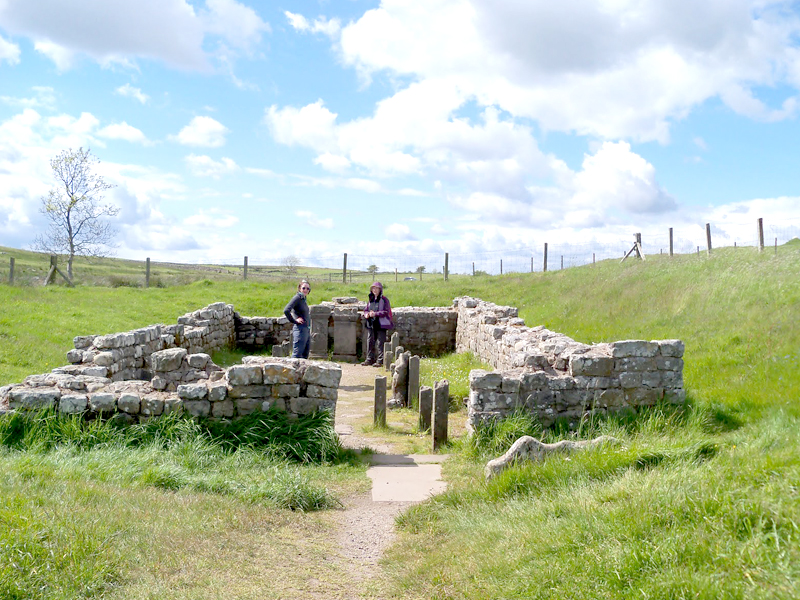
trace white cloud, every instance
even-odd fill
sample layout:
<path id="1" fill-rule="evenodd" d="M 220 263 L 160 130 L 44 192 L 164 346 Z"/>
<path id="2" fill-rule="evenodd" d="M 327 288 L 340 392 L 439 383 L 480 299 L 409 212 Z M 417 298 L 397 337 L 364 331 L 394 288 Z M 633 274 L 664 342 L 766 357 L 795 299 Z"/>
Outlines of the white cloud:
<path id="1" fill-rule="evenodd" d="M 225 143 L 225 136 L 230 130 L 214 119 L 206 116 L 197 116 L 175 136 L 169 138 L 183 145 L 206 147 L 222 147 Z"/>
<path id="2" fill-rule="evenodd" d="M 329 111 L 323 104 L 322 99 L 316 102 L 305 106 L 299 109 L 292 107 L 279 108 L 274 104 L 266 110 L 265 121 L 277 142 L 289 145 L 297 145 L 310 147 L 322 153 L 335 149 L 336 143 L 334 128 L 337 115 Z"/>
<path id="3" fill-rule="evenodd" d="M 19 63 L 21 51 L 18 45 L 6 39 L 0 34 L 0 64 L 5 60 L 8 64 L 15 65 Z"/>
<path id="4" fill-rule="evenodd" d="M 208 211 L 202 210 L 197 213 L 186 218 L 183 221 L 185 225 L 193 227 L 218 228 L 230 228 L 239 223 L 239 218 L 231 214 L 226 214 L 222 211 L 218 209 L 212 209 Z"/>
<path id="5" fill-rule="evenodd" d="M 296 216 L 302 219 L 310 226 L 317 228 L 332 229 L 334 225 L 333 218 L 320 218 L 315 214 L 310 211 L 295 211 Z"/>
<path id="6" fill-rule="evenodd" d="M 385 228 L 385 233 L 388 239 L 392 241 L 413 241 L 417 239 L 412 233 L 409 227 L 406 225 L 398 223 L 393 223 Z"/>
<path id="7" fill-rule="evenodd" d="M 34 93 L 32 98 L 17 98 L 6 96 L 0 96 L 0 100 L 6 104 L 24 108 L 39 108 L 47 110 L 54 110 L 56 107 L 56 96 L 52 87 L 44 86 L 35 86 L 31 89 Z"/>
<path id="8" fill-rule="evenodd" d="M 68 69 L 77 54 L 86 55 L 101 64 L 117 63 L 131 65 L 136 58 L 155 59 L 183 69 L 204 70 L 209 68 L 209 56 L 203 47 L 206 42 L 216 40 L 227 46 L 249 51 L 260 42 L 262 33 L 269 30 L 269 26 L 250 8 L 233 0 L 208 0 L 196 10 L 187 0 L 140 0 L 136 2 L 108 2 L 104 0 L 86 0 L 76 3 L 69 3 L 58 0 L 42 0 L 32 3 L 27 0 L 5 0 L 0 6 L 0 21 L 7 32 L 31 38 L 39 51 L 54 60 L 59 69 Z"/>
<path id="9" fill-rule="evenodd" d="M 233 0 L 206 0 L 207 11 L 203 15 L 203 22 L 205 31 L 219 35 L 224 38 L 227 43 L 239 48 L 248 50 L 254 45 L 260 42 L 262 32 L 270 32 L 270 26 L 261 19 L 253 9 Z"/>
<path id="10" fill-rule="evenodd" d="M 302 15 L 292 13 L 288 11 L 283 11 L 291 26 L 296 30 L 301 32 L 322 33 L 331 37 L 335 37 L 341 30 L 341 23 L 339 19 L 326 19 L 322 17 L 315 19 L 312 24 Z"/>
<path id="11" fill-rule="evenodd" d="M 199 156 L 192 154 L 185 158 L 188 167 L 194 176 L 211 177 L 215 179 L 238 172 L 240 169 L 232 159 L 224 157 L 219 161 L 215 161 L 211 157 L 204 155 Z"/>
<path id="12" fill-rule="evenodd" d="M 128 83 L 115 89 L 115 94 L 125 97 L 129 97 L 136 100 L 142 104 L 146 104 L 149 100 L 149 96 L 143 93 L 141 89 L 132 86 Z"/>
<path id="13" fill-rule="evenodd" d="M 122 140 L 134 143 L 139 143 L 145 145 L 149 144 L 149 141 L 141 130 L 129 125 L 125 121 L 107 126 L 97 132 L 98 137 L 109 139 Z"/>
<path id="14" fill-rule="evenodd" d="M 319 165 L 327 171 L 337 173 L 343 173 L 350 167 L 351 163 L 346 157 L 329 153 L 326 152 L 317 156 L 314 160 L 314 163 Z"/>
<path id="15" fill-rule="evenodd" d="M 343 60 L 368 78 L 377 71 L 409 77 L 418 82 L 452 82 L 464 97 L 484 106 L 496 106 L 514 116 L 534 119 L 546 130 L 559 130 L 610 139 L 667 140 L 671 121 L 682 118 L 694 107 L 717 96 L 738 112 L 765 120 L 785 119 L 797 113 L 797 100 L 792 96 L 774 109 L 758 98 L 759 88 L 784 83 L 799 87 L 795 41 L 800 25 L 789 1 L 733 0 L 729 2 L 696 2 L 692 0 L 654 0 L 650 2 L 492 2 L 488 0 L 440 0 L 423 4 L 387 0 L 343 28 L 336 46 Z"/>

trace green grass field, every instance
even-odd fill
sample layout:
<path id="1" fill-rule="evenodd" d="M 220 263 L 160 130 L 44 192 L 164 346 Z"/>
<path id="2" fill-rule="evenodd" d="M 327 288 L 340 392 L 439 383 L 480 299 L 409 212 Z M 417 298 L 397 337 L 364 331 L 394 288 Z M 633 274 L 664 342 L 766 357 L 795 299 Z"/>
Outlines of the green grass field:
<path id="1" fill-rule="evenodd" d="M 520 433 L 541 433 L 535 424 L 521 418 L 477 438 L 455 440 L 444 468 L 450 491 L 406 512 L 398 521 L 400 534 L 384 562 L 383 598 L 800 598 L 800 243 L 796 240 L 773 252 L 726 248 L 707 256 L 648 257 L 647 262 L 611 261 L 549 273 L 517 274 L 394 283 L 383 278 L 393 305 L 444 305 L 460 294 L 518 307 L 526 323 L 561 331 L 582 342 L 677 338 L 685 341 L 685 382 L 690 402 L 683 411 L 658 407 L 633 418 L 597 420 L 542 433 L 547 440 L 611 434 L 623 444 L 508 470 L 486 485 L 482 467 Z M 285 566 L 321 578 L 343 578 L 324 559 L 325 510 L 300 514 L 253 499 L 244 483 L 250 477 L 273 483 L 283 470 L 311 491 L 323 486 L 333 498 L 366 485 L 361 467 L 344 462 L 309 465 L 258 461 L 246 453 L 225 469 L 201 458 L 220 451 L 188 442 L 168 448 L 145 448 L 122 453 L 110 447 L 85 450 L 68 445 L 22 450 L 0 445 L 0 589 L 7 598 L 215 598 L 280 598 L 287 588 Z M 294 289 L 294 280 L 267 282 L 216 279 L 193 270 L 193 283 L 148 288 L 81 285 L 75 288 L 0 285 L 0 386 L 63 364 L 73 336 L 126 330 L 158 322 L 173 323 L 179 315 L 216 301 L 229 302 L 244 315 L 277 316 Z M 367 293 L 367 280 L 348 284 L 315 282 L 310 301 Z M 429 372 L 463 381 L 464 361 L 451 359 L 425 366 Z M 275 574 L 271 579 L 252 575 L 255 567 Z M 153 463 L 153 471 L 145 477 L 141 464 Z"/>

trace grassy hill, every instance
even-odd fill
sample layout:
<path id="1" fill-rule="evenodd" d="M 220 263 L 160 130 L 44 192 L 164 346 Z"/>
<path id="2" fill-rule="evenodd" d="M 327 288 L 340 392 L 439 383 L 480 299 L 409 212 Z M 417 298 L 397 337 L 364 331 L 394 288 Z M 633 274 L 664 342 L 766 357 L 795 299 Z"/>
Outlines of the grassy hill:
<path id="1" fill-rule="evenodd" d="M 517 306 L 528 325 L 542 324 L 584 342 L 642 339 L 680 338 L 686 343 L 685 380 L 690 403 L 684 412 L 658 408 L 628 420 L 604 420 L 580 424 L 579 430 L 546 432 L 545 437 L 612 435 L 623 441 L 619 448 L 553 458 L 541 465 L 513 468 L 486 485 L 481 468 L 515 436 L 536 426 L 520 421 L 486 438 L 486 443 L 459 442 L 452 450 L 456 456 L 445 464 L 450 491 L 409 511 L 400 519 L 401 535 L 387 558 L 390 577 L 379 597 L 430 598 L 800 598 L 800 268 L 800 243 L 796 241 L 760 254 L 752 249 L 719 249 L 710 256 L 649 257 L 645 262 L 606 261 L 590 266 L 545 273 L 469 277 L 396 283 L 381 275 L 393 305 L 445 305 L 458 295 L 473 295 L 497 303 Z M 203 278 L 188 284 L 153 288 L 82 286 L 75 288 L 0 285 L 0 386 L 62 364 L 73 335 L 119 331 L 159 322 L 171 323 L 185 312 L 215 301 L 231 302 L 243 315 L 277 315 L 294 290 L 294 281 L 260 282 Z M 346 284 L 320 281 L 313 286 L 311 302 L 342 295 L 366 296 L 368 282 Z M 55 467 L 30 468 L 26 480 L 31 490 L 46 489 Z M 113 555 L 117 522 L 99 524 L 95 535 L 108 537 Z M 336 466 L 317 468 L 312 477 L 335 481 Z M 57 483 L 81 478 L 74 469 Z M 185 502 L 200 503 L 199 497 L 186 496 Z M 84 496 L 69 501 L 85 506 Z M 100 598 L 100 590 L 84 595 Z"/>

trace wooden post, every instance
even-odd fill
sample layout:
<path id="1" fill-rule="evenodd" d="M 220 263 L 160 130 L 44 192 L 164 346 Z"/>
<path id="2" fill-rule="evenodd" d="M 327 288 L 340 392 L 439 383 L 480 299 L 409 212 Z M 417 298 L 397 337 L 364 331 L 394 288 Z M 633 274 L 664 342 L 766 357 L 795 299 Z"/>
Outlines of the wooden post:
<path id="1" fill-rule="evenodd" d="M 472 273 L 474 277 L 475 275 L 475 264 L 473 261 L 472 266 Z"/>
<path id="2" fill-rule="evenodd" d="M 399 269 L 395 268 L 395 281 L 398 282 L 398 270 Z"/>
<path id="3" fill-rule="evenodd" d="M 60 275 L 66 282 L 68 286 L 72 287 L 72 281 L 58 268 L 57 263 L 57 255 L 50 255 L 50 269 L 47 276 L 45 281 L 45 285 L 48 285 L 54 281 L 56 273 Z"/>
<path id="4" fill-rule="evenodd" d="M 697 254 L 699 257 L 700 253 L 700 248 L 698 244 L 697 249 Z"/>
<path id="5" fill-rule="evenodd" d="M 775 241 L 775 247 L 774 245 L 775 251 L 775 256 L 777 256 L 777 251 L 778 239 L 776 236 Z"/>
<path id="6" fill-rule="evenodd" d="M 447 281 L 449 276 L 449 253 L 445 253 L 444 274 L 444 280 Z"/>
<path id="7" fill-rule="evenodd" d="M 596 263 L 596 257 L 594 251 L 593 253 L 593 265 L 597 264 Z"/>
<path id="8" fill-rule="evenodd" d="M 757 226 L 758 230 L 758 234 L 759 252 L 762 252 L 764 249 L 764 241 L 763 222 L 763 218 L 758 218 Z"/>
<path id="9" fill-rule="evenodd" d="M 503 272 L 503 261 L 501 258 L 500 263 L 500 273 L 502 276 Z"/>
<path id="10" fill-rule="evenodd" d="M 530 266 L 531 271 L 529 272 L 533 273 L 534 271 L 534 260 L 532 255 L 531 260 L 531 268 Z"/>
<path id="11" fill-rule="evenodd" d="M 669 229 L 669 256 L 672 257 L 673 255 L 673 229 L 671 226 Z"/>
<path id="12" fill-rule="evenodd" d="M 351 269 L 349 275 L 350 279 L 350 283 L 352 283 L 352 278 L 353 274 Z"/>
<path id="13" fill-rule="evenodd" d="M 375 377 L 374 390 L 374 425 L 377 427 L 386 427 L 386 411 L 387 377 L 379 375 Z"/>
<path id="14" fill-rule="evenodd" d="M 449 393 L 449 383 L 446 379 L 435 383 L 434 390 L 433 425 L 433 451 L 437 451 L 442 446 L 447 443 L 448 425 Z"/>
<path id="15" fill-rule="evenodd" d="M 9 282 L 9 285 L 13 285 L 14 281 L 15 257 L 11 257 L 10 260 Z"/>
<path id="16" fill-rule="evenodd" d="M 426 386 L 422 386 L 419 391 L 419 431 L 429 431 L 431 428 L 431 422 L 433 399 L 433 388 Z"/>
<path id="17" fill-rule="evenodd" d="M 151 260 L 148 256 L 146 259 L 146 274 L 145 287 L 149 289 L 150 283 L 150 264 Z"/>
<path id="18" fill-rule="evenodd" d="M 408 368 L 408 392 L 407 396 L 408 400 L 408 406 L 416 408 L 418 407 L 419 400 L 420 378 L 420 357 L 416 355 L 412 355 L 409 359 Z"/>
<path id="19" fill-rule="evenodd" d="M 561 255 L 561 270 L 565 269 L 564 268 L 564 257 L 565 256 Z"/>
<path id="20" fill-rule="evenodd" d="M 248 257 L 246 256 L 244 257 L 243 272 L 243 279 L 247 281 L 248 269 Z"/>
<path id="21" fill-rule="evenodd" d="M 548 245 L 546 242 L 544 245 L 543 271 L 544 272 L 548 271 L 547 270 L 547 263 L 548 249 Z"/>
<path id="22" fill-rule="evenodd" d="M 347 253 L 344 253 L 343 264 L 343 283 L 347 284 Z"/>
<path id="23" fill-rule="evenodd" d="M 707 255 L 711 255 L 712 251 L 711 232 L 709 223 L 707 223 L 706 226 L 707 248 Z"/>

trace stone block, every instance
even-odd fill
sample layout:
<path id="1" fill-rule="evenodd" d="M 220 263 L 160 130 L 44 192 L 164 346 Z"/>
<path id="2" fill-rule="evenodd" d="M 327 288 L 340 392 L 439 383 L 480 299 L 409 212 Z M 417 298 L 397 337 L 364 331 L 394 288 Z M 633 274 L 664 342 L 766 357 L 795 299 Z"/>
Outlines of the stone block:
<path id="1" fill-rule="evenodd" d="M 90 336 L 77 336 L 73 338 L 73 344 L 76 349 L 85 349 L 90 347 L 93 343 L 96 336 L 92 335 Z"/>
<path id="2" fill-rule="evenodd" d="M 154 395 L 145 395 L 141 400 L 140 414 L 147 416 L 158 416 L 164 413 L 165 404 L 164 400 Z"/>
<path id="3" fill-rule="evenodd" d="M 685 346 L 683 341 L 676 339 L 672 340 L 661 340 L 657 342 L 653 342 L 658 344 L 661 356 L 680 358 L 684 355 Z"/>
<path id="4" fill-rule="evenodd" d="M 313 385 L 307 385 L 306 397 L 336 401 L 338 397 L 338 390 L 334 388 L 325 387 Z"/>
<path id="5" fill-rule="evenodd" d="M 262 365 L 263 377 L 264 384 L 284 384 L 299 383 L 301 374 L 299 370 L 286 363 L 274 361 L 276 362 L 267 362 Z"/>
<path id="6" fill-rule="evenodd" d="M 682 372 L 684 364 L 684 362 L 682 358 L 666 356 L 667 357 L 661 356 L 655 358 L 657 370 Z"/>
<path id="7" fill-rule="evenodd" d="M 208 384 L 208 397 L 209 401 L 214 402 L 219 402 L 224 400 L 227 396 L 227 384 L 223 381 L 216 381 Z"/>
<path id="8" fill-rule="evenodd" d="M 184 410 L 193 417 L 208 417 L 211 411 L 211 403 L 207 400 L 196 400 L 194 401 L 184 401 L 183 404 Z"/>
<path id="9" fill-rule="evenodd" d="M 119 410 L 130 414 L 136 414 L 140 413 L 141 401 L 139 394 L 128 393 L 121 393 L 117 401 L 117 406 Z"/>
<path id="10" fill-rule="evenodd" d="M 614 364 L 613 359 L 609 357 L 597 356 L 593 356 L 589 354 L 582 354 L 580 355 L 572 355 L 569 359 L 569 372 L 571 376 L 610 377 Z"/>
<path id="11" fill-rule="evenodd" d="M 619 379 L 620 385 L 623 389 L 627 389 L 638 388 L 642 386 L 642 373 L 634 372 L 624 372 L 619 374 Z"/>
<path id="12" fill-rule="evenodd" d="M 686 392 L 682 389 L 679 388 L 675 389 L 664 389 L 664 397 L 665 401 L 671 404 L 681 404 L 685 403 L 686 399 Z"/>
<path id="13" fill-rule="evenodd" d="M 656 356 L 659 352 L 659 344 L 655 342 L 651 342 L 640 340 L 626 340 L 615 342 L 609 345 L 611 349 L 612 357 L 617 358 L 626 358 L 631 357 L 648 358 Z"/>
<path id="14" fill-rule="evenodd" d="M 233 399 L 256 398 L 264 398 L 272 395 L 272 386 L 260 385 L 252 385 L 248 386 L 227 386 L 227 397 Z"/>
<path id="15" fill-rule="evenodd" d="M 88 399 L 86 394 L 63 394 L 60 399 L 58 405 L 59 412 L 67 414 L 79 414 L 86 411 L 88 404 Z"/>
<path id="16" fill-rule="evenodd" d="M 208 387 L 203 383 L 193 383 L 191 384 L 178 385 L 177 389 L 177 393 L 180 398 L 185 401 L 190 400 L 200 400 L 208 398 Z"/>
<path id="17" fill-rule="evenodd" d="M 8 397 L 10 408 L 14 409 L 35 410 L 54 407 L 60 398 L 61 392 L 56 388 L 33 388 L 17 387 L 10 390 Z"/>
<path id="18" fill-rule="evenodd" d="M 258 365 L 234 365 L 227 370 L 227 378 L 230 386 L 251 386 L 263 383 L 263 369 Z"/>
<path id="19" fill-rule="evenodd" d="M 300 396 L 300 384 L 279 384 L 272 386 L 272 396 L 276 397 L 287 398 L 291 398 Z"/>
<path id="20" fill-rule="evenodd" d="M 628 357 L 626 358 L 619 358 L 615 360 L 614 366 L 614 370 L 619 373 L 626 372 L 641 372 L 653 370 L 656 370 L 656 362 L 653 358 L 637 357 Z"/>
<path id="21" fill-rule="evenodd" d="M 262 401 L 261 410 L 266 413 L 268 410 L 273 409 L 282 411 L 286 411 L 286 404 L 285 399 L 281 398 L 270 398 Z"/>
<path id="22" fill-rule="evenodd" d="M 318 399 L 305 397 L 298 397 L 296 398 L 291 398 L 289 403 L 290 411 L 293 413 L 300 415 L 309 414 L 315 411 L 318 406 Z"/>
<path id="23" fill-rule="evenodd" d="M 340 366 L 330 363 L 315 363 L 308 364 L 303 375 L 303 381 L 310 385 L 316 385 L 324 387 L 338 388 L 342 372 Z"/>
<path id="24" fill-rule="evenodd" d="M 501 391 L 505 394 L 519 394 L 521 382 L 519 378 L 511 377 L 502 377 Z"/>
<path id="25" fill-rule="evenodd" d="M 187 353 L 187 350 L 183 348 L 169 348 L 171 349 L 162 350 L 151 354 L 151 364 L 153 371 L 162 372 L 174 371 L 180 368 Z"/>
<path id="26" fill-rule="evenodd" d="M 480 390 L 497 390 L 501 389 L 503 378 L 501 374 L 497 372 L 489 372 L 480 369 L 476 369 L 471 371 L 469 375 L 470 387 L 471 389 Z"/>
<path id="27" fill-rule="evenodd" d="M 111 393 L 103 392 L 105 393 L 98 393 L 90 394 L 89 399 L 89 408 L 96 413 L 108 413 L 116 411 L 116 397 Z"/>
<path id="28" fill-rule="evenodd" d="M 260 410 L 263 400 L 259 398 L 240 398 L 234 401 L 236 409 L 236 413 L 241 416 L 252 414 Z"/>
<path id="29" fill-rule="evenodd" d="M 198 369 L 204 369 L 211 359 L 209 355 L 204 353 L 193 354 L 187 355 L 186 360 L 188 364 L 191 368 Z"/>
<path id="30" fill-rule="evenodd" d="M 83 360 L 84 353 L 83 350 L 75 349 L 76 350 L 71 350 L 67 352 L 67 359 L 69 363 L 76 364 L 80 364 Z"/>
<path id="31" fill-rule="evenodd" d="M 217 418 L 230 418 L 234 416 L 235 410 L 234 402 L 231 400 L 225 400 L 217 402 L 211 402 L 211 416 Z"/>
<path id="32" fill-rule="evenodd" d="M 170 414 L 175 413 L 180 414 L 184 411 L 183 401 L 176 396 L 169 396 L 164 399 L 164 403 L 163 414 Z"/>

